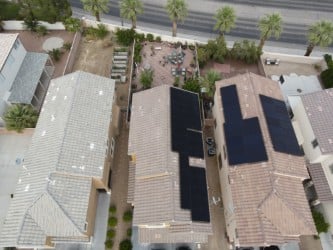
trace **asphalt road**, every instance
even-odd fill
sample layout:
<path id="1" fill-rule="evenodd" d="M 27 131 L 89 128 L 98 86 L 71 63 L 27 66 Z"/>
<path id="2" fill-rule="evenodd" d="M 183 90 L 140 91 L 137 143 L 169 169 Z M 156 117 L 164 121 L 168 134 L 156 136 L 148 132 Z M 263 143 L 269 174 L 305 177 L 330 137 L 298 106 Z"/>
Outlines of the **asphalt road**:
<path id="1" fill-rule="evenodd" d="M 218 34 L 213 29 L 215 22 L 213 16 L 217 7 L 225 3 L 237 7 L 237 15 L 236 26 L 228 35 L 233 37 L 237 37 L 251 39 L 259 39 L 259 32 L 257 26 L 260 13 L 268 13 L 274 11 L 280 12 L 283 17 L 283 31 L 279 39 L 280 42 L 295 44 L 307 44 L 306 36 L 308 25 L 326 16 L 333 16 L 333 0 L 234 0 L 192 0 L 188 1 L 190 9 L 189 13 L 184 23 L 178 25 L 178 29 L 187 34 L 201 34 L 212 37 Z M 167 0 L 148 0 L 144 1 L 144 14 L 138 17 L 138 25 L 140 25 L 159 27 L 164 30 L 171 30 L 171 22 L 163 6 Z M 110 0 L 111 7 L 109 13 L 102 17 L 107 19 L 120 20 L 119 7 L 119 0 Z M 82 10 L 82 5 L 80 0 L 70 0 L 72 6 Z M 275 38 L 271 38 L 270 41 L 275 41 Z"/>

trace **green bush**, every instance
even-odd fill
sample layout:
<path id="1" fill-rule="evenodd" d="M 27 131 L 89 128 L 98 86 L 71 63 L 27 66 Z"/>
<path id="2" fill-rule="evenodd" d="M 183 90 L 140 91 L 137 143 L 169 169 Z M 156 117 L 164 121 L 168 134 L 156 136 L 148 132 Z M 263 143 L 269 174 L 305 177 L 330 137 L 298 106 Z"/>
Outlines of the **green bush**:
<path id="1" fill-rule="evenodd" d="M 115 230 L 111 229 L 110 228 L 107 232 L 107 237 L 111 239 L 114 238 L 116 233 Z"/>
<path id="2" fill-rule="evenodd" d="M 325 61 L 327 65 L 328 69 L 332 69 L 333 67 L 333 63 L 332 56 L 329 54 L 325 54 L 324 57 Z"/>
<path id="3" fill-rule="evenodd" d="M 130 237 L 132 236 L 132 228 L 128 228 L 127 231 L 127 236 Z"/>
<path id="4" fill-rule="evenodd" d="M 326 233 L 328 230 L 330 226 L 329 223 L 326 222 L 324 217 L 323 214 L 313 209 L 312 214 L 314 221 L 318 234 L 322 233 L 322 232 Z"/>
<path id="5" fill-rule="evenodd" d="M 154 41 L 154 37 L 153 34 L 149 33 L 146 35 L 146 40 L 150 42 L 153 42 Z"/>
<path id="6" fill-rule="evenodd" d="M 97 38 L 102 39 L 103 39 L 109 34 L 109 30 L 107 29 L 106 25 L 102 24 L 98 24 L 97 26 L 96 33 Z"/>
<path id="7" fill-rule="evenodd" d="M 57 62 L 60 60 L 61 56 L 63 53 L 60 49 L 56 48 L 58 49 L 53 49 L 47 53 L 50 55 L 51 59 Z"/>
<path id="8" fill-rule="evenodd" d="M 199 66 L 201 68 L 205 66 L 209 59 L 209 57 L 204 47 L 199 47 L 197 50 L 197 54 Z"/>
<path id="9" fill-rule="evenodd" d="M 186 90 L 196 93 L 200 93 L 201 87 L 201 86 L 198 79 L 191 78 L 187 80 L 186 80 L 182 88 L 185 90 Z"/>
<path id="10" fill-rule="evenodd" d="M 19 15 L 20 9 L 20 8 L 19 4 L 12 2 L 4 0 L 0 0 L 0 16 L 1 16 L 3 20 L 21 20 L 21 16 Z"/>
<path id="11" fill-rule="evenodd" d="M 110 206 L 109 211 L 111 214 L 115 214 L 116 210 L 116 206 L 115 205 L 111 205 L 113 206 Z"/>
<path id="12" fill-rule="evenodd" d="M 135 62 L 140 63 L 142 59 L 141 54 L 140 56 L 142 48 L 142 47 L 141 43 L 136 43 L 134 49 L 134 60 Z"/>
<path id="13" fill-rule="evenodd" d="M 119 43 L 125 46 L 130 46 L 133 42 L 136 34 L 134 29 L 117 29 L 116 33 L 116 37 L 118 42 Z"/>
<path id="14" fill-rule="evenodd" d="M 106 248 L 112 248 L 114 244 L 113 240 L 109 239 L 107 240 L 106 240 L 105 244 Z"/>
<path id="15" fill-rule="evenodd" d="M 329 68 L 329 69 L 324 70 L 320 75 L 324 86 L 327 90 L 327 88 L 332 88 L 333 86 L 333 68 Z"/>
<path id="16" fill-rule="evenodd" d="M 132 248 L 132 244 L 130 240 L 129 239 L 125 239 L 127 240 L 124 240 L 120 243 L 119 248 L 121 250 L 131 250 Z"/>
<path id="17" fill-rule="evenodd" d="M 258 49 L 254 42 L 251 42 L 247 40 L 243 40 L 242 42 L 235 42 L 232 49 L 230 50 L 230 54 L 231 58 L 238 60 L 241 60 L 249 64 L 251 64 L 255 63 L 259 60 L 261 53 Z"/>
<path id="18" fill-rule="evenodd" d="M 145 35 L 143 34 L 135 33 L 135 39 L 137 43 L 143 43 L 141 42 L 145 41 Z"/>
<path id="19" fill-rule="evenodd" d="M 67 51 L 69 51 L 71 48 L 72 47 L 72 43 L 70 42 L 66 42 L 63 44 L 63 48 Z"/>
<path id="20" fill-rule="evenodd" d="M 38 25 L 36 29 L 37 34 L 40 36 L 45 36 L 48 32 L 47 27 L 43 25 Z"/>
<path id="21" fill-rule="evenodd" d="M 162 40 L 160 36 L 157 36 L 155 40 L 155 41 L 160 43 Z"/>
<path id="22" fill-rule="evenodd" d="M 154 73 L 153 70 L 146 70 L 146 69 L 141 73 L 140 78 L 140 82 L 143 86 L 144 89 L 148 89 L 151 88 L 152 83 L 153 81 L 153 77 Z"/>
<path id="23" fill-rule="evenodd" d="M 72 32 L 76 32 L 80 30 L 81 28 L 81 23 L 80 19 L 71 17 L 67 18 L 66 18 L 63 23 L 65 27 L 66 31 Z"/>
<path id="24" fill-rule="evenodd" d="M 30 31 L 35 32 L 37 31 L 38 26 L 40 26 L 39 21 L 32 17 L 28 17 L 24 19 L 24 23 L 23 24 L 26 29 Z"/>
<path id="25" fill-rule="evenodd" d="M 132 211 L 126 211 L 123 215 L 123 220 L 127 222 L 128 222 L 132 220 Z"/>
<path id="26" fill-rule="evenodd" d="M 116 226 L 118 221 L 117 218 L 112 216 L 112 218 L 111 216 L 108 220 L 108 224 L 111 228 L 112 227 Z"/>

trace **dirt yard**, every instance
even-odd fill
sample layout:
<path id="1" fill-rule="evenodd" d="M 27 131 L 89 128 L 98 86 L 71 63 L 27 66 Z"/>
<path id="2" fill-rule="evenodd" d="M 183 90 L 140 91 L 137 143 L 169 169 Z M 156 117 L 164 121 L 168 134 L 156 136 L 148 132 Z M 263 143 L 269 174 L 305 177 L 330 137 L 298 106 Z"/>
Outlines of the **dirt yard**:
<path id="1" fill-rule="evenodd" d="M 111 74 L 112 60 L 114 47 L 118 46 L 112 33 L 110 33 L 105 39 L 101 40 L 89 40 L 83 36 L 82 37 L 77 53 L 75 60 L 75 63 L 73 67 L 73 72 L 79 70 L 88 72 L 109 78 Z M 121 107 L 126 107 L 128 102 L 128 82 L 124 83 L 116 83 L 117 99 L 117 104 Z M 129 61 L 128 72 L 128 76 L 129 76 L 131 61 Z M 130 78 L 127 76 L 127 80 Z"/>

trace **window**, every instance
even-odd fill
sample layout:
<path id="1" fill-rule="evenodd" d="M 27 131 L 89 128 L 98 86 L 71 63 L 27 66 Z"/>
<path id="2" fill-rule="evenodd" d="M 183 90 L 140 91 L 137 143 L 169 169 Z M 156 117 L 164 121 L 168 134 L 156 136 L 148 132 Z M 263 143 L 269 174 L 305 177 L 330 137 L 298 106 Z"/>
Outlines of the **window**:
<path id="1" fill-rule="evenodd" d="M 223 164 L 222 166 L 222 161 L 221 154 L 219 154 L 218 157 L 218 162 L 219 168 L 221 171 Z"/>
<path id="2" fill-rule="evenodd" d="M 6 61 L 6 64 L 9 66 L 11 66 L 15 61 L 14 57 L 11 55 L 9 55 Z"/>
<path id="3" fill-rule="evenodd" d="M 88 226 L 88 222 L 85 222 L 84 225 L 84 231 L 87 232 Z"/>
<path id="4" fill-rule="evenodd" d="M 115 141 L 113 137 L 111 138 L 111 142 L 110 151 L 111 149 L 110 153 L 113 158 L 114 154 Z"/>
<path id="5" fill-rule="evenodd" d="M 311 143 L 313 147 L 314 148 L 315 148 L 319 145 L 317 139 L 314 139 Z"/>
<path id="6" fill-rule="evenodd" d="M 214 126 L 216 129 L 217 124 L 216 119 L 214 119 Z"/>
<path id="7" fill-rule="evenodd" d="M 226 149 L 224 144 L 223 147 L 224 159 L 226 159 Z"/>

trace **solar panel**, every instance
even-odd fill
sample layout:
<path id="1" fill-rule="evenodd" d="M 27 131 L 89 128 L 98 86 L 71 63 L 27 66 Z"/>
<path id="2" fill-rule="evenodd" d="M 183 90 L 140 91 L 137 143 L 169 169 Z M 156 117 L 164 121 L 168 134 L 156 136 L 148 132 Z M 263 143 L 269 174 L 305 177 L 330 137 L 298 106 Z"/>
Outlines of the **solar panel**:
<path id="1" fill-rule="evenodd" d="M 301 156 L 302 154 L 290 120 L 288 112 L 286 106 L 284 102 L 264 95 L 260 95 L 260 99 L 266 121 L 268 128 L 271 140 L 275 151 L 289 154 Z"/>
<path id="2" fill-rule="evenodd" d="M 258 118 L 256 117 L 248 119 L 243 119 L 241 113 L 240 105 L 236 87 L 234 84 L 229 86 L 220 88 L 220 91 L 222 99 L 223 111 L 225 119 L 224 127 L 224 131 L 227 149 L 229 165 L 236 165 L 246 163 L 253 163 L 263 161 L 267 161 L 268 159 Z"/>
<path id="3" fill-rule="evenodd" d="M 174 88 L 170 88 L 171 116 L 171 129 L 172 151 L 175 151 L 179 153 L 179 168 L 180 188 L 181 208 L 191 210 L 191 218 L 193 221 L 210 222 L 208 199 L 206 177 L 205 169 L 189 165 L 189 157 L 204 158 L 203 145 L 201 127 L 201 122 L 198 96 L 193 93 Z"/>

